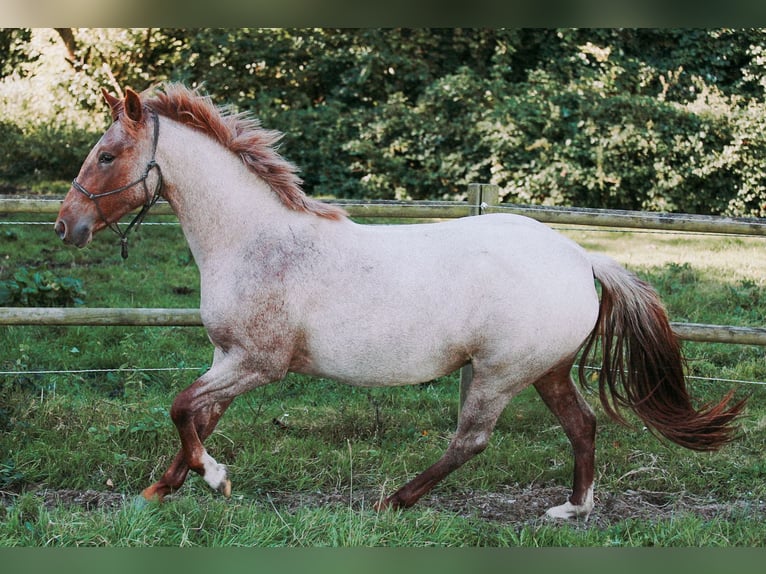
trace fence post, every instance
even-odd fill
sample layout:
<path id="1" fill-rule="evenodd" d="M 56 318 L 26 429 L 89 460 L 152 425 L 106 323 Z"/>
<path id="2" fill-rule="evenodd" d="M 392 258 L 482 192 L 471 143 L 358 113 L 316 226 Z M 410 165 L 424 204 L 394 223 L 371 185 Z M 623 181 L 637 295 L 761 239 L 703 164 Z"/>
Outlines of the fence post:
<path id="1" fill-rule="evenodd" d="M 499 204 L 499 186 L 492 184 L 479 184 L 473 183 L 468 185 L 468 192 L 467 190 L 468 202 L 470 207 L 469 211 L 470 215 L 481 215 L 486 213 L 486 208 Z"/>
<path id="2" fill-rule="evenodd" d="M 499 186 L 491 184 L 477 184 L 473 183 L 468 185 L 468 200 L 470 207 L 469 212 L 471 216 L 482 215 L 486 213 L 488 207 L 499 204 Z M 473 377 L 473 368 L 471 362 L 461 368 L 460 379 L 460 384 L 458 418 Z"/>

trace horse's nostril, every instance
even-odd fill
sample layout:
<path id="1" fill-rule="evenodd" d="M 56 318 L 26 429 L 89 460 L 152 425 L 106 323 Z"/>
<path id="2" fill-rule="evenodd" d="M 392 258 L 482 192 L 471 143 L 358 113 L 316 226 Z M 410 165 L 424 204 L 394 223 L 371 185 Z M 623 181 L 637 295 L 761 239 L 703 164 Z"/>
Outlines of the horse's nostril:
<path id="1" fill-rule="evenodd" d="M 60 239 L 63 240 L 66 238 L 67 232 L 67 226 L 63 220 L 58 220 L 54 226 L 54 230 Z"/>

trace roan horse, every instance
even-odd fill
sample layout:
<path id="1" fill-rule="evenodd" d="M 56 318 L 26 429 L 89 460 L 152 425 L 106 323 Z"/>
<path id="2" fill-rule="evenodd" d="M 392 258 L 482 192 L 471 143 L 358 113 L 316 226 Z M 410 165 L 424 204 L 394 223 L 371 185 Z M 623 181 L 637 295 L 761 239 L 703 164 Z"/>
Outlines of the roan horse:
<path id="1" fill-rule="evenodd" d="M 717 404 L 694 408 L 687 393 L 680 347 L 655 290 L 609 258 L 588 252 L 541 223 L 516 215 L 492 215 L 431 224 L 374 226 L 354 224 L 341 209 L 309 198 L 301 189 L 295 167 L 274 150 L 280 133 L 263 129 L 251 117 L 215 106 L 208 97 L 176 83 L 140 94 L 128 89 L 122 100 L 103 92 L 115 120 L 89 154 L 62 205 L 54 230 L 63 241 L 83 248 L 96 232 L 108 227 L 127 240 L 117 221 L 141 206 L 135 225 L 160 196 L 167 200 L 178 218 L 201 274 L 201 317 L 214 348 L 213 367 L 174 399 L 170 413 L 182 446 L 162 478 L 141 493 L 147 499 L 160 499 L 181 487 L 191 468 L 227 497 L 232 489 L 225 466 L 215 461 L 202 445 L 232 401 L 247 390 L 282 379 L 290 371 L 329 378 L 359 386 L 400 385 L 429 381 L 471 363 L 473 375 L 452 440 L 441 459 L 377 505 L 378 509 L 409 507 L 448 474 L 485 449 L 496 421 L 512 397 L 532 384 L 563 427 L 574 450 L 574 490 L 566 502 L 547 511 L 551 517 L 587 517 L 593 508 L 595 417 L 569 375 L 579 352 L 588 357 L 601 347 L 600 398 L 609 415 L 625 423 L 619 408 L 628 407 L 653 431 L 682 446 L 697 450 L 713 450 L 732 440 L 744 401 L 731 405 L 731 392 Z M 482 285 L 481 302 L 473 296 L 475 285 Z M 600 302 L 594 278 L 602 285 Z"/>

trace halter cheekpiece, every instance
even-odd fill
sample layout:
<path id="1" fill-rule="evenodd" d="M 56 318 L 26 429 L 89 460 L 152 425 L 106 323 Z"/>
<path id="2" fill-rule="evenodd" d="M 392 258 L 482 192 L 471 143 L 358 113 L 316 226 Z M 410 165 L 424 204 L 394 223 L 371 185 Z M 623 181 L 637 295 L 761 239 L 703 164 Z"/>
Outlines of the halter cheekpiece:
<path id="1" fill-rule="evenodd" d="M 161 168 L 155 159 L 159 132 L 159 119 L 156 112 L 149 110 L 154 121 L 153 130 L 152 155 L 141 177 L 130 183 L 115 189 L 99 193 L 92 193 L 82 186 L 75 178 L 72 182 L 72 187 L 94 202 L 100 217 L 108 227 L 120 237 L 121 249 L 121 255 L 124 260 L 128 257 L 128 233 L 134 228 L 138 227 L 151 207 L 156 203 L 161 194 L 163 181 Z M 123 232 L 117 221 L 111 222 L 105 217 L 98 200 L 106 196 L 115 195 L 132 188 L 139 184 L 143 185 L 146 200 L 141 210 L 128 225 Z M 157 181 L 153 195 L 150 193 L 147 183 L 148 176 L 155 168 L 157 172 Z"/>

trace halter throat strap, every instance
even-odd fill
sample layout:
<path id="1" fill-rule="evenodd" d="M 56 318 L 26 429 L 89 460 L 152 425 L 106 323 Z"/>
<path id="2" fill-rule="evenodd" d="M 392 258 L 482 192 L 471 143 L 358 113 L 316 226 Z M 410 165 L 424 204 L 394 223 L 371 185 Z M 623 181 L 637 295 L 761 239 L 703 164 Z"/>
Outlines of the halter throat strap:
<path id="1" fill-rule="evenodd" d="M 141 176 L 136 180 L 118 188 L 98 193 L 93 193 L 80 184 L 75 178 L 72 182 L 72 187 L 89 199 L 93 201 L 99 215 L 106 226 L 120 237 L 121 255 L 124 260 L 128 257 L 128 233 L 133 229 L 138 227 L 151 207 L 157 202 L 161 194 L 163 185 L 162 171 L 155 159 L 159 134 L 159 119 L 156 112 L 150 110 L 153 121 L 153 137 L 151 158 Z M 104 214 L 98 201 L 105 197 L 118 194 L 128 190 L 140 184 L 144 187 L 145 202 L 139 212 L 123 231 L 120 227 L 118 221 L 110 222 Z M 154 192 L 150 193 L 147 182 L 149 175 L 155 169 L 157 173 L 157 179 Z"/>

